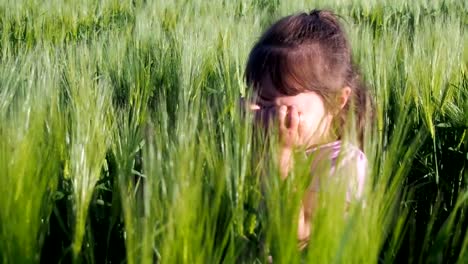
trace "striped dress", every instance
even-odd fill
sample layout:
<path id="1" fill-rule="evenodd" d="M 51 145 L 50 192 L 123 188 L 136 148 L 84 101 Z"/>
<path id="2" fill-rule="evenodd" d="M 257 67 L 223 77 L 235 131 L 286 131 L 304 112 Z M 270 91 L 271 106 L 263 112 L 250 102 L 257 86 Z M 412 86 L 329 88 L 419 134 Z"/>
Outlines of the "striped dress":
<path id="1" fill-rule="evenodd" d="M 367 159 L 364 153 L 357 147 L 351 144 L 344 143 L 339 140 L 333 142 L 321 145 L 307 151 L 306 154 L 312 158 L 311 172 L 312 178 L 312 183 L 310 187 L 312 191 L 318 191 L 326 186 L 330 187 L 330 184 L 343 183 L 345 184 L 346 192 L 346 201 L 350 202 L 361 199 L 363 195 L 367 176 Z M 324 176 L 321 172 L 329 170 L 329 174 Z"/>

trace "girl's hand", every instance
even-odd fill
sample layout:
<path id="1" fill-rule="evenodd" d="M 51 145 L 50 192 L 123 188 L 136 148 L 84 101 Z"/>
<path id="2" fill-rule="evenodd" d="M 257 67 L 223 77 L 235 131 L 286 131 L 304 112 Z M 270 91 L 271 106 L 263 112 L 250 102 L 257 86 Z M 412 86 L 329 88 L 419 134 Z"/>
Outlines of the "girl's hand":
<path id="1" fill-rule="evenodd" d="M 266 107 L 262 107 L 253 103 L 247 103 L 242 97 L 240 101 L 241 108 L 254 112 L 254 123 L 261 125 L 266 129 L 270 129 L 272 125 L 278 125 L 280 145 L 281 148 L 290 150 L 299 143 L 299 132 L 300 114 L 295 106 L 289 106 L 283 105 L 278 107 L 274 106 Z"/>

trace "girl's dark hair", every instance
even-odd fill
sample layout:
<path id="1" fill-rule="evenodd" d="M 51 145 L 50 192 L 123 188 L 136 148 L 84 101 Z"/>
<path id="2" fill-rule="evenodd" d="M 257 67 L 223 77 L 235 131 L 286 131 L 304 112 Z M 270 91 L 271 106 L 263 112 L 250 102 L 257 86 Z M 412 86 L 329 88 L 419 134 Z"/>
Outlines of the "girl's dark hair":
<path id="1" fill-rule="evenodd" d="M 251 87 L 257 92 L 262 89 L 265 78 L 269 78 L 277 90 L 284 95 L 294 95 L 308 91 L 314 91 L 322 97 L 328 109 L 332 109 L 337 95 L 346 86 L 351 87 L 351 93 L 347 103 L 333 121 L 338 123 L 337 132 L 341 138 L 350 109 L 354 109 L 359 140 L 362 144 L 365 125 L 368 114 L 372 112 L 372 105 L 366 87 L 361 80 L 357 67 L 353 64 L 350 45 L 340 23 L 335 15 L 331 11 L 313 10 L 309 14 L 305 13 L 284 17 L 271 26 L 261 37 L 252 50 L 249 56 L 245 74 L 247 85 Z"/>

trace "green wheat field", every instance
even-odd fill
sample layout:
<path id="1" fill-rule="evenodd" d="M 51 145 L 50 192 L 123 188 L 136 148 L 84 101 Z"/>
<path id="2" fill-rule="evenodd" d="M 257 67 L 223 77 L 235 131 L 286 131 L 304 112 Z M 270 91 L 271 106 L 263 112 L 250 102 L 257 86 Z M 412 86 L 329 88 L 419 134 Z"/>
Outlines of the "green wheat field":
<path id="1" fill-rule="evenodd" d="M 368 0 L 205 0 L 84 0 L 80 1 L 0 0 L 0 263 L 7 263 L 285 263 L 468 263 L 468 2 L 461 0 L 372 1 Z M 281 181 L 272 155 L 274 146 L 261 138 L 252 127 L 250 114 L 242 114 L 238 98 L 251 94 L 244 81 L 244 70 L 249 51 L 262 32 L 280 17 L 298 12 L 307 12 L 315 8 L 331 9 L 340 16 L 353 48 L 354 57 L 375 100 L 375 122 L 368 130 L 364 150 L 369 160 L 370 182 L 365 195 L 365 206 L 352 204 L 346 217 L 340 189 L 322 196 L 307 249 L 299 252 L 297 242 L 297 222 L 301 199 L 309 177 L 307 164 L 299 162 L 287 181 Z"/>

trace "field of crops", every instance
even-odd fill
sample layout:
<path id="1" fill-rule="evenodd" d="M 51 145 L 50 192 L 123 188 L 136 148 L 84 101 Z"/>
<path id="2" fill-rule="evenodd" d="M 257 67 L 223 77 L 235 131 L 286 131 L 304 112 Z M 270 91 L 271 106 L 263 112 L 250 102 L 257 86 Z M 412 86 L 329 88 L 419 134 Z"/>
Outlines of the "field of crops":
<path id="1" fill-rule="evenodd" d="M 407 263 L 468 263 L 468 12 L 468 2 L 460 0 L 407 1 L 333 0 L 169 0 L 88 0 L 78 1 L 0 0 L 0 263 L 264 263 L 272 259 L 274 263 Z M 306 164 L 298 163 L 288 180 L 280 181 L 269 143 L 255 136 L 249 118 L 239 116 L 239 97 L 249 94 L 243 76 L 248 53 L 259 36 L 272 22 L 285 15 L 327 7 L 341 16 L 352 44 L 354 57 L 375 98 L 376 123 L 369 129 L 364 148 L 369 160 L 371 184 L 367 187 L 365 207 L 351 205 L 347 219 L 343 217 L 343 203 L 336 193 L 323 196 L 308 247 L 302 252 L 297 247 L 297 215 L 309 172 Z"/>

